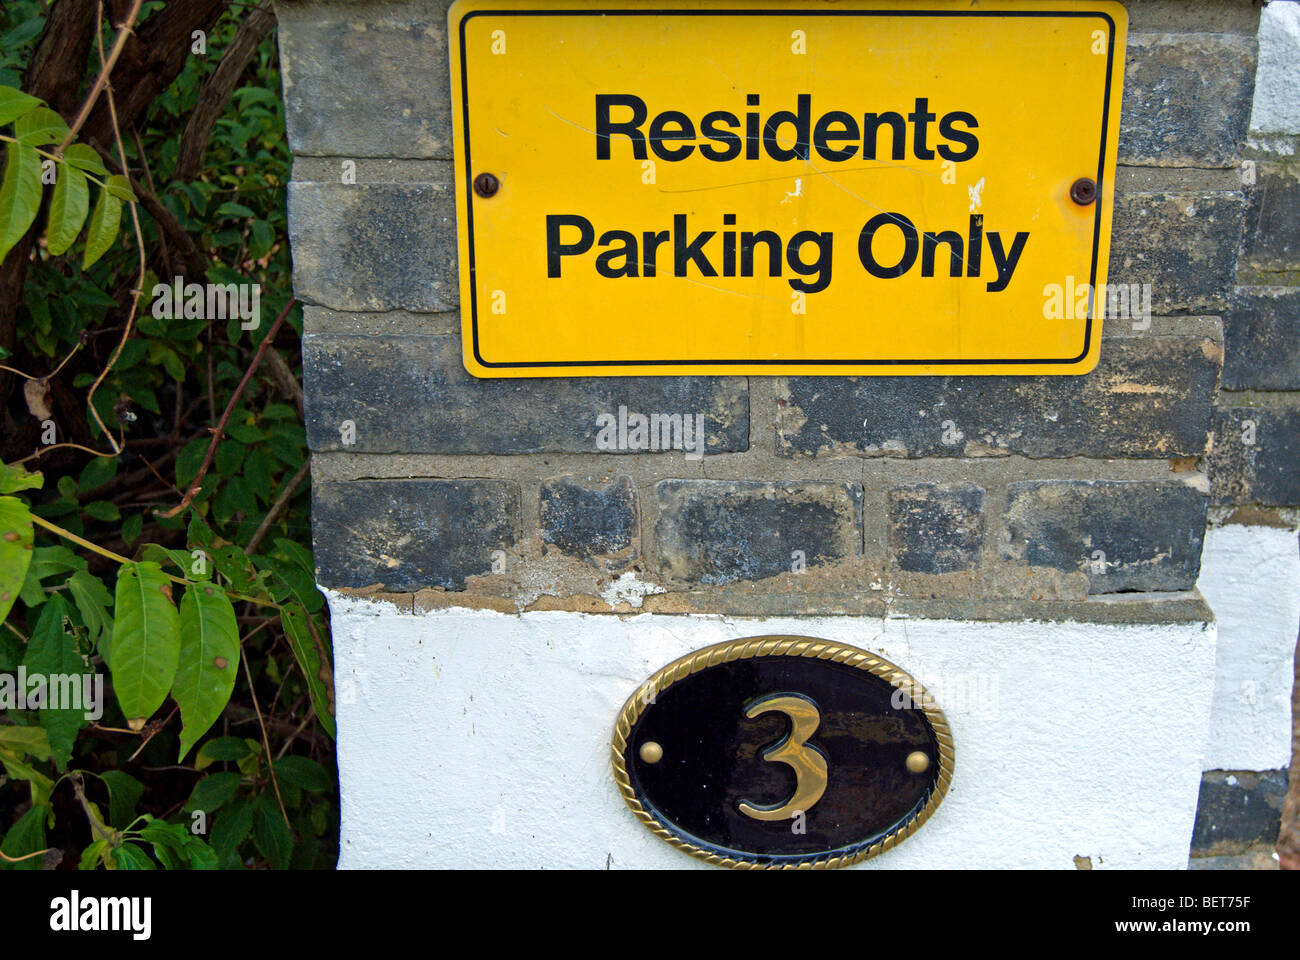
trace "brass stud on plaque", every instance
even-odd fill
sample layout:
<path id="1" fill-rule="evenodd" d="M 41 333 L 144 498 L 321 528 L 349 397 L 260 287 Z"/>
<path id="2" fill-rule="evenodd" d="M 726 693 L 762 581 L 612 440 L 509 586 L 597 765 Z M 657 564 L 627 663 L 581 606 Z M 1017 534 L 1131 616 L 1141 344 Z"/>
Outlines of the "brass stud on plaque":
<path id="1" fill-rule="evenodd" d="M 611 759 L 616 783 L 636 818 L 670 845 L 713 864 L 741 868 L 803 869 L 848 866 L 889 850 L 916 832 L 939 806 L 953 775 L 954 749 L 946 718 L 925 689 L 903 670 L 870 652 L 835 642 L 795 636 L 765 636 L 724 642 L 696 651 L 660 669 L 629 697 L 616 720 Z"/>

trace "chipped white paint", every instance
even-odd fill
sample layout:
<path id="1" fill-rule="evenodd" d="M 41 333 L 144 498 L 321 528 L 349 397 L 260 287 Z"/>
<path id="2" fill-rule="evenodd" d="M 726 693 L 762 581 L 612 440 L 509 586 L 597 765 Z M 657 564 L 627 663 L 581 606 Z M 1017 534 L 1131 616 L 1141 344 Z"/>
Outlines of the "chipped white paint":
<path id="1" fill-rule="evenodd" d="M 634 608 L 641 608 L 646 596 L 665 593 L 665 588 L 651 582 L 641 580 L 631 571 L 624 573 L 601 591 L 601 598 L 614 610 L 622 601 Z"/>
<path id="2" fill-rule="evenodd" d="M 1286 767 L 1290 761 L 1292 681 L 1294 656 L 1300 624 L 1300 544 L 1296 528 L 1232 525 L 1207 529 L 1198 588 L 1214 612 L 1219 630 L 1211 738 L 1206 752 L 1205 769 L 1265 770 Z"/>
<path id="3" fill-rule="evenodd" d="M 981 177 L 974 185 L 968 187 L 969 209 L 969 213 L 979 213 L 982 203 L 982 194 L 985 184 L 985 178 Z"/>
<path id="4" fill-rule="evenodd" d="M 1262 10 L 1258 36 L 1258 65 L 1250 128 L 1253 133 L 1267 134 L 1300 135 L 1300 22 L 1300 2 L 1272 2 Z"/>
<path id="5" fill-rule="evenodd" d="M 626 808 L 609 773 L 609 745 L 614 719 L 625 698 L 654 670 L 682 654 L 720 640 L 771 633 L 799 633 L 847 642 L 881 653 L 952 696 L 943 705 L 954 730 L 957 758 L 953 787 L 936 815 L 911 840 L 861 868 L 1036 867 L 1074 869 L 1074 856 L 1090 857 L 1095 867 L 1185 867 L 1210 711 L 1215 632 L 1214 624 L 987 623 L 859 618 L 756 619 L 640 614 L 627 617 L 550 612 L 517 616 L 459 609 L 400 615 L 391 605 L 329 595 L 340 690 L 338 756 L 342 807 L 341 868 L 447 866 L 688 868 L 704 866 L 653 837 Z"/>

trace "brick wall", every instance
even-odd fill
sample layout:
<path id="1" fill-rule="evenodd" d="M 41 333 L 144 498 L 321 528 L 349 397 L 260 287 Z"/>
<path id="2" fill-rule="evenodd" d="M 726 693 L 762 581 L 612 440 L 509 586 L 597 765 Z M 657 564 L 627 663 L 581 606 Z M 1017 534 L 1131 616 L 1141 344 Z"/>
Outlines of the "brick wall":
<path id="1" fill-rule="evenodd" d="M 1297 311 L 1300 270 L 1300 177 L 1293 162 L 1248 143 L 1259 11 L 1249 1 L 1132 2 L 1109 281 L 1152 285 L 1152 322 L 1107 321 L 1100 366 L 1085 377 L 473 379 L 461 367 L 445 2 L 290 2 L 279 7 L 290 142 L 296 158 L 288 196 L 296 294 L 305 301 L 304 372 L 313 470 L 318 577 L 324 586 L 393 592 L 464 591 L 458 602 L 601 610 L 644 599 L 647 609 L 811 608 L 814 596 L 867 605 L 907 600 L 1081 601 L 1097 593 L 1190 591 L 1196 582 L 1208 506 L 1300 503 Z M 634 413 L 704 414 L 705 456 L 600 450 L 598 417 Z"/>

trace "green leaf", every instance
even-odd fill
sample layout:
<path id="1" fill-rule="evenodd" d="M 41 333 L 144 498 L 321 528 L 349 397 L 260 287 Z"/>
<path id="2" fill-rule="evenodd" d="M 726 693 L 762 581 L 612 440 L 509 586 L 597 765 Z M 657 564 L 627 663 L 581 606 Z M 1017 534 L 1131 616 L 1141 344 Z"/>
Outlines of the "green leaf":
<path id="1" fill-rule="evenodd" d="M 96 501 L 85 504 L 82 508 L 83 513 L 92 518 L 104 522 L 117 522 L 121 516 L 119 508 L 111 502 L 105 501 Z"/>
<path id="2" fill-rule="evenodd" d="M 125 544 L 129 545 L 133 543 L 141 536 L 143 527 L 143 518 L 141 514 L 136 513 L 128 516 L 122 525 L 121 534 L 123 540 Z"/>
<path id="3" fill-rule="evenodd" d="M 79 611 L 90 641 L 109 664 L 109 658 L 105 653 L 103 640 L 112 640 L 113 619 L 108 609 L 113 605 L 113 598 L 101 580 L 83 569 L 75 572 L 67 582 L 69 591 Z"/>
<path id="4" fill-rule="evenodd" d="M 42 197 L 40 157 L 32 147 L 10 142 L 7 146 L 7 163 L 3 182 L 0 186 L 0 261 L 24 235 L 35 219 Z"/>
<path id="5" fill-rule="evenodd" d="M 156 866 L 146 852 L 138 844 L 124 843 L 113 851 L 114 860 L 119 870 L 157 870 Z"/>
<path id="6" fill-rule="evenodd" d="M 182 448 L 176 459 L 175 468 L 176 485 L 183 489 L 188 487 L 197 474 L 211 441 L 211 436 L 199 436 L 192 440 Z"/>
<path id="7" fill-rule="evenodd" d="M 92 147 L 84 144 L 74 143 L 65 150 L 63 155 L 66 162 L 72 166 L 85 171 L 102 176 L 107 176 L 108 172 L 99 155 Z"/>
<path id="8" fill-rule="evenodd" d="M 218 809 L 234 800 L 242 780 L 242 774 L 235 772 L 215 772 L 207 775 L 196 784 L 184 808 L 189 813 L 200 809 L 210 816 Z"/>
<path id="9" fill-rule="evenodd" d="M 246 445 L 253 445 L 263 443 L 267 438 L 267 433 L 253 426 L 244 423 L 232 422 L 227 427 L 226 432 L 233 438 Z"/>
<path id="10" fill-rule="evenodd" d="M 330 773 L 320 764 L 303 756 L 290 755 L 279 759 L 273 765 L 277 776 L 282 783 L 288 783 L 313 793 L 330 792 L 334 789 L 334 780 Z"/>
<path id="11" fill-rule="evenodd" d="M 90 220 L 83 259 L 83 269 L 87 269 L 101 258 L 112 246 L 117 236 L 121 218 L 122 201 L 106 188 L 102 188 L 99 192 L 96 204 Z"/>
<path id="12" fill-rule="evenodd" d="M 202 745 L 195 757 L 195 770 L 203 770 L 214 762 L 233 761 L 241 759 L 248 755 L 251 751 L 246 739 L 229 736 L 215 738 Z"/>
<path id="13" fill-rule="evenodd" d="M 109 770 L 100 775 L 109 789 L 109 823 L 119 829 L 125 828 L 135 816 L 136 805 L 143 793 L 143 784 L 130 775 L 118 770 Z"/>
<path id="14" fill-rule="evenodd" d="M 64 622 L 70 613 L 68 605 L 61 595 L 55 594 L 44 606 L 31 636 L 23 664 L 29 676 L 39 674 L 45 676 L 47 704 L 37 711 L 39 722 L 48 734 L 51 756 L 59 770 L 63 771 L 71 757 L 78 731 L 88 723 L 86 714 L 92 712 L 92 705 L 82 699 L 88 689 L 82 678 L 93 673 L 78 651 L 75 636 L 66 631 Z M 47 703 L 57 692 L 60 699 L 76 697 L 75 709 L 52 709 Z M 60 677 L 71 677 L 71 682 L 61 682 Z"/>
<path id="15" fill-rule="evenodd" d="M 49 759 L 50 753 L 50 746 L 48 734 L 43 728 L 35 726 L 19 726 L 6 724 L 0 726 L 0 749 L 20 759 L 30 755 L 41 761 Z"/>
<path id="16" fill-rule="evenodd" d="M 7 617 L 23 586 L 28 568 L 33 556 L 33 529 L 30 511 L 26 503 L 16 497 L 0 496 L 0 622 Z"/>
<path id="17" fill-rule="evenodd" d="M 123 202 L 135 202 L 136 198 L 127 179 L 121 175 L 114 175 L 108 177 L 104 185 L 112 196 Z"/>
<path id="18" fill-rule="evenodd" d="M 156 819 L 151 821 L 139 832 L 139 836 L 151 844 L 158 859 L 166 869 L 179 869 L 183 864 L 181 859 L 189 833 L 183 825 L 170 823 Z"/>
<path id="19" fill-rule="evenodd" d="M 281 608 L 281 620 L 295 657 L 307 683 L 311 701 L 322 727 L 332 739 L 336 736 L 333 709 L 334 699 L 332 670 L 327 651 L 322 651 L 308 626 L 308 615 L 298 604 L 288 604 Z"/>
<path id="20" fill-rule="evenodd" d="M 124 564 L 118 574 L 115 603 L 115 619 L 112 637 L 112 670 L 114 689 L 123 713 L 132 729 L 140 729 L 149 716 L 163 703 L 174 680 L 180 652 L 180 627 L 178 614 L 171 600 L 171 582 L 155 562 Z"/>
<path id="21" fill-rule="evenodd" d="M 0 463 L 0 494 L 8 494 L 17 492 L 27 489 L 40 489 L 44 483 L 43 474 L 39 472 L 29 473 L 20 466 Z"/>
<path id="22" fill-rule="evenodd" d="M 25 650 L 25 644 L 16 637 L 12 631 L 0 630 L 0 673 L 14 673 L 20 664 Z M 31 580 L 29 567 L 29 576 L 24 585 L 25 593 Z M 40 602 L 45 601 L 44 592 L 40 590 L 41 594 Z M 28 603 L 29 607 L 39 605 Z M 23 602 L 27 602 L 25 596 Z"/>
<path id="23" fill-rule="evenodd" d="M 14 88 L 6 86 L 0 86 L 0 125 L 7 124 L 42 105 L 42 101 Z"/>
<path id="24" fill-rule="evenodd" d="M 217 217 L 231 217 L 242 218 L 255 216 L 254 211 L 243 205 L 233 202 L 224 202 L 217 209 L 215 213 Z"/>
<path id="25" fill-rule="evenodd" d="M 301 568 L 314 582 L 314 563 L 311 551 L 298 543 L 284 538 L 275 538 L 274 543 L 275 547 Z"/>
<path id="26" fill-rule="evenodd" d="M 238 630 L 234 608 L 223 590 L 211 582 L 187 587 L 180 606 L 181 638 L 180 658 L 171 693 L 181 711 L 182 725 L 179 760 L 183 760 L 193 745 L 209 730 L 229 701 L 236 679 L 240 653 Z"/>
<path id="27" fill-rule="evenodd" d="M 88 211 L 89 190 L 86 175 L 81 171 L 64 163 L 58 172 L 49 210 L 46 241 L 50 254 L 55 257 L 63 254 L 73 243 L 84 225 Z"/>
<path id="28" fill-rule="evenodd" d="M 288 561 L 272 555 L 259 558 L 259 565 L 270 567 L 277 577 L 282 580 L 289 594 L 300 603 L 310 614 L 318 611 L 324 606 L 324 598 L 316 586 L 314 576 L 309 570 L 305 570 L 294 561 Z"/>
<path id="29" fill-rule="evenodd" d="M 253 838 L 256 847 L 267 859 L 273 869 L 282 870 L 287 868 L 292 853 L 293 839 L 271 790 L 260 795 L 254 806 L 253 829 Z"/>
<path id="30" fill-rule="evenodd" d="M 27 573 L 19 594 L 19 599 L 29 608 L 29 612 L 46 601 L 48 595 L 35 575 L 35 563 L 28 566 Z M 12 640 L 11 634 L 0 632 L 0 636 L 7 640 Z M 1 665 L 0 670 L 5 669 Z"/>
<path id="31" fill-rule="evenodd" d="M 114 477 L 117 469 L 117 459 L 113 457 L 92 457 L 83 469 L 78 480 L 78 492 L 83 494 L 106 483 Z"/>
<path id="32" fill-rule="evenodd" d="M 19 759 L 11 752 L 5 750 L 0 741 L 0 763 L 10 778 L 29 782 L 31 800 L 35 805 L 48 804 L 54 787 L 54 782 L 29 764 Z M 41 728 L 16 728 L 37 730 L 44 737 L 46 732 Z"/>
<path id="33" fill-rule="evenodd" d="M 191 835 L 186 838 L 183 853 L 188 859 L 192 870 L 214 870 L 219 869 L 219 859 L 216 851 L 198 836 Z"/>
<path id="34" fill-rule="evenodd" d="M 0 845 L 0 851 L 10 858 L 17 858 L 43 850 L 46 846 L 45 823 L 50 811 L 48 807 L 43 805 L 34 805 L 12 827 Z M 43 858 L 38 856 L 16 863 L 0 860 L 0 869 L 22 870 L 27 871 L 40 869 Z"/>
<path id="35" fill-rule="evenodd" d="M 219 446 L 214 461 L 214 465 L 217 472 L 223 475 L 231 475 L 238 471 L 243 462 L 246 449 L 242 443 L 236 442 L 233 438 L 229 438 Z"/>
<path id="36" fill-rule="evenodd" d="M 253 220 L 251 227 L 253 241 L 249 250 L 250 259 L 259 260 L 269 253 L 275 241 L 275 233 L 270 224 L 264 220 Z"/>
<path id="37" fill-rule="evenodd" d="M 91 871 L 95 869 L 106 854 L 108 847 L 108 840 L 100 839 L 89 844 L 83 851 L 79 861 L 78 870 Z"/>
<path id="38" fill-rule="evenodd" d="M 16 139 L 23 144 L 34 147 L 60 142 L 68 132 L 67 124 L 58 113 L 47 107 L 39 107 L 17 118 L 14 126 Z"/>
<path id="39" fill-rule="evenodd" d="M 249 801 L 240 799 L 234 802 L 215 819 L 211 833 L 211 844 L 221 861 L 225 862 L 233 856 L 252 830 L 254 817 L 253 806 Z"/>
<path id="40" fill-rule="evenodd" d="M 187 536 L 191 546 L 197 545 L 204 548 L 208 548 L 212 546 L 215 536 L 212 530 L 201 517 L 195 515 L 191 517 L 187 530 Z"/>

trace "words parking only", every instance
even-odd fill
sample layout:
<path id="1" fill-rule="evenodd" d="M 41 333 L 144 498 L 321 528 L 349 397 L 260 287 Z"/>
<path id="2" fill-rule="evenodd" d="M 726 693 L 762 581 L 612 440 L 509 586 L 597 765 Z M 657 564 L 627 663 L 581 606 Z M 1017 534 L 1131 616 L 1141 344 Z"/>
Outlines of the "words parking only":
<path id="1" fill-rule="evenodd" d="M 958 164 L 979 153 L 978 118 L 970 111 L 954 110 L 936 115 L 926 97 L 915 98 L 913 111 L 852 114 L 838 109 L 814 115 L 811 94 L 796 94 L 794 110 L 778 109 L 764 117 L 761 109 L 749 109 L 741 116 L 724 108 L 710 111 L 695 119 L 680 110 L 665 109 L 650 117 L 646 101 L 633 94 L 595 94 L 594 138 L 597 161 L 623 156 L 679 162 L 695 154 L 709 162 L 734 165 L 766 158 L 776 161 L 835 164 L 859 158 L 893 164 L 938 158 Z M 570 213 L 547 214 L 545 225 L 548 278 L 562 277 L 566 259 L 594 254 L 594 272 L 607 279 L 653 278 L 662 273 L 676 277 L 753 277 L 760 270 L 770 277 L 781 277 L 787 267 L 792 275 L 787 281 L 796 292 L 815 293 L 827 289 L 833 278 L 835 233 L 802 229 L 785 239 L 771 229 L 737 230 L 737 214 L 723 214 L 721 224 L 694 225 L 688 212 L 672 213 L 671 224 L 639 225 L 637 230 L 610 228 L 599 233 L 588 217 Z M 920 230 L 906 211 L 881 211 L 864 222 L 853 241 L 860 266 L 879 280 L 903 277 L 919 265 L 921 277 L 936 277 L 941 246 L 946 247 L 947 277 L 981 278 L 987 274 L 986 290 L 997 293 L 1008 288 L 1031 233 L 1018 230 L 1007 243 L 1000 231 L 985 231 L 983 214 L 972 213 L 959 229 Z M 901 254 L 883 256 L 881 240 L 892 233 L 893 249 L 901 236 Z M 760 94 L 748 94 L 746 107 L 760 108 Z M 888 161 L 881 160 L 882 142 L 887 142 Z"/>

